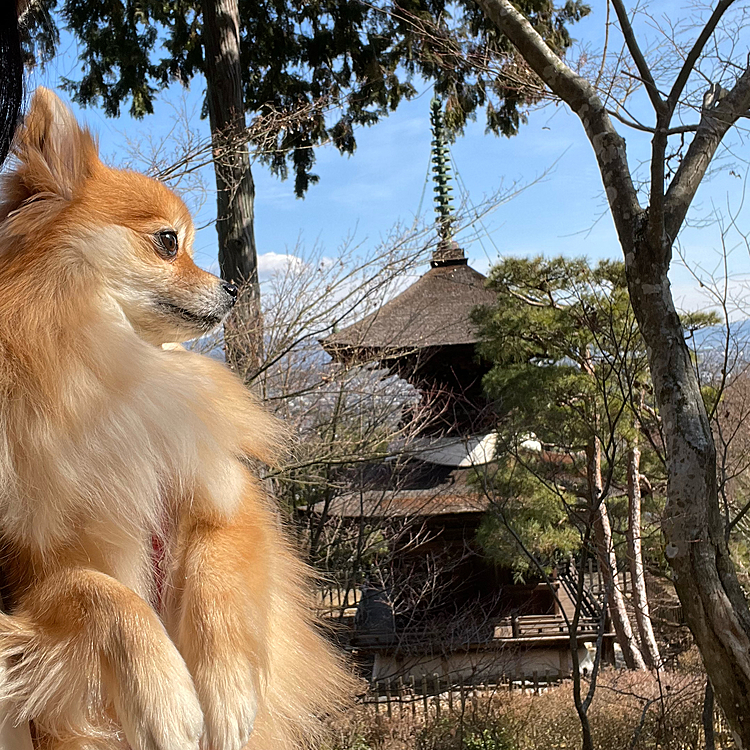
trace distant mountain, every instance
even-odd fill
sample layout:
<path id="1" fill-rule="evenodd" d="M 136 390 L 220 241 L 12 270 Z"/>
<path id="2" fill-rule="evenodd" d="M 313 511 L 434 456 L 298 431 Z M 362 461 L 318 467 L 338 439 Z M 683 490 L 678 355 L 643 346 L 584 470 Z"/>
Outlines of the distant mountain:
<path id="1" fill-rule="evenodd" d="M 730 322 L 728 332 L 726 326 L 722 325 L 713 326 L 693 332 L 686 337 L 687 344 L 696 354 L 702 371 L 708 380 L 719 375 L 726 365 L 727 372 L 736 371 L 739 366 L 745 366 L 750 363 L 750 318 Z"/>
<path id="2" fill-rule="evenodd" d="M 697 330 L 685 337 L 692 349 L 691 339 L 694 343 L 696 349 L 712 348 L 724 349 L 727 336 L 727 330 L 725 325 L 718 325 Z M 750 344 L 750 318 L 740 320 L 731 322 L 729 326 L 729 336 L 730 342 L 742 345 L 743 348 Z"/>

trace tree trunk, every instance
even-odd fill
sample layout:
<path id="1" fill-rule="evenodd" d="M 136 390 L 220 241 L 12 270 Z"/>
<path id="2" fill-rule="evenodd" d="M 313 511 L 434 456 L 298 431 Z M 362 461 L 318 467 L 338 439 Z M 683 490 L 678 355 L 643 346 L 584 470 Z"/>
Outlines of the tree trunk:
<path id="1" fill-rule="evenodd" d="M 219 261 L 222 277 L 240 286 L 240 295 L 233 311 L 225 323 L 225 348 L 228 362 L 248 383 L 258 371 L 262 355 L 262 323 L 256 249 L 254 234 L 254 186 L 245 134 L 246 126 L 240 60 L 239 14 L 237 0 L 202 0 L 203 20 L 203 41 L 208 109 L 212 140 L 217 192 L 217 228 L 219 244 Z"/>
<path id="2" fill-rule="evenodd" d="M 628 554 L 631 574 L 636 621 L 640 637 L 642 655 L 647 666 L 652 669 L 661 667 L 661 659 L 652 626 L 647 595 L 641 544 L 641 514 L 640 469 L 640 450 L 634 445 L 628 453 Z"/>
<path id="3" fill-rule="evenodd" d="M 668 263 L 653 263 L 668 256 L 664 248 L 640 247 L 637 253 L 625 254 L 631 299 L 643 337 L 648 347 L 650 367 L 665 437 L 668 474 L 668 500 L 662 522 L 666 556 L 673 570 L 673 580 L 688 624 L 698 646 L 715 692 L 742 747 L 750 748 L 750 615 L 731 560 L 719 507 L 714 443 L 699 385 L 678 315 L 675 311 L 667 275 Z"/>
<path id="4" fill-rule="evenodd" d="M 573 694 L 575 707 L 581 725 L 582 735 L 582 750 L 594 750 L 593 738 L 588 714 L 588 710 L 593 699 L 598 675 L 599 660 L 602 655 L 600 650 L 596 655 L 597 660 L 591 673 L 591 679 L 586 697 L 582 699 L 581 688 L 581 676 L 580 663 L 578 655 L 578 632 L 583 602 L 583 595 L 585 583 L 585 575 L 586 555 L 582 554 L 580 562 L 580 567 L 577 577 L 575 609 L 573 619 L 569 624 L 570 650 L 572 665 Z M 591 537 L 591 527 L 584 532 L 583 543 L 584 552 L 588 549 Z M 606 619 L 602 617 L 598 625 L 602 629 L 606 627 Z M 597 648 L 601 648 L 602 644 L 597 640 Z"/>
<path id="5" fill-rule="evenodd" d="M 605 501 L 601 499 L 602 493 L 601 462 L 601 447 L 597 438 L 592 438 L 587 449 L 588 467 L 588 478 L 598 559 L 607 594 L 607 601 L 617 641 L 621 648 L 626 665 L 630 669 L 645 669 L 646 666 L 635 639 L 625 606 L 624 598 L 616 581 L 617 562 L 613 544 L 611 527 Z"/>

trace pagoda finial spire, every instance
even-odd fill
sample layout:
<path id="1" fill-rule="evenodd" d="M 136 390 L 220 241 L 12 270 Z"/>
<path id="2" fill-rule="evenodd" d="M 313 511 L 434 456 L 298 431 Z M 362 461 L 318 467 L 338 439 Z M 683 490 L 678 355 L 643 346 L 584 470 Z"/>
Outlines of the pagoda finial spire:
<path id="1" fill-rule="evenodd" d="M 435 96 L 431 102 L 430 116 L 433 136 L 432 145 L 432 164 L 438 232 L 440 239 L 431 261 L 433 267 L 439 266 L 463 264 L 467 262 L 463 251 L 453 239 L 453 224 L 455 220 L 451 195 L 452 191 L 449 154 L 441 101 Z"/>

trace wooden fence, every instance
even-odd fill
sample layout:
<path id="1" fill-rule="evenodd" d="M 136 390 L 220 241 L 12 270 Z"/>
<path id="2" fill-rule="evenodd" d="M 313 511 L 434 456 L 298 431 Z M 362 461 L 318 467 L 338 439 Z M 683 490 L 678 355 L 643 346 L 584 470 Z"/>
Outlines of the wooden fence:
<path id="1" fill-rule="evenodd" d="M 376 714 L 383 712 L 390 718 L 397 711 L 401 717 L 408 712 L 415 718 L 418 714 L 425 719 L 439 719 L 444 712 L 465 714 L 468 705 L 476 709 L 479 699 L 501 691 L 510 692 L 519 691 L 538 695 L 553 686 L 562 684 L 563 680 L 559 675 L 547 671 L 540 673 L 535 671 L 529 676 L 505 675 L 491 682 L 464 681 L 460 679 L 442 677 L 436 674 L 417 678 L 413 675 L 405 679 L 401 677 L 373 682 L 361 702 L 373 709 Z"/>

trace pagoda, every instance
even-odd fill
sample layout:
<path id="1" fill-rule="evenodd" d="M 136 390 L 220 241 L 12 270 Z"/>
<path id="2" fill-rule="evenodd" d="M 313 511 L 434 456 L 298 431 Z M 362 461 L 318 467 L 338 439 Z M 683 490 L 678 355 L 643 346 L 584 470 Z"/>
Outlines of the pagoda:
<path id="1" fill-rule="evenodd" d="M 427 429 L 435 435 L 454 436 L 487 432 L 491 423 L 481 384 L 482 376 L 490 369 L 490 364 L 477 355 L 478 332 L 471 320 L 471 311 L 478 306 L 494 304 L 496 295 L 485 287 L 486 277 L 468 265 L 464 250 L 454 241 L 454 216 L 451 195 L 449 156 L 440 102 L 434 99 L 431 105 L 433 176 L 439 240 L 431 258 L 430 269 L 403 292 L 363 319 L 323 340 L 322 345 L 334 361 L 347 364 L 379 363 L 415 386 L 423 395 L 423 400 L 436 416 Z"/>
<path id="2" fill-rule="evenodd" d="M 476 476 L 493 470 L 496 436 L 491 406 L 482 392 L 482 378 L 492 366 L 475 351 L 480 338 L 471 316 L 475 307 L 495 304 L 495 294 L 485 287 L 486 277 L 470 266 L 463 250 L 455 241 L 448 149 L 439 101 L 431 103 L 432 155 L 438 240 L 429 270 L 406 290 L 363 319 L 320 341 L 333 360 L 346 366 L 376 364 L 410 382 L 422 394 L 418 421 L 411 421 L 415 411 L 404 409 L 403 426 L 413 425 L 407 445 L 392 445 L 390 459 L 359 465 L 346 482 L 347 489 L 326 504 L 326 513 L 342 524 L 398 527 L 391 582 L 373 581 L 362 585 L 353 610 L 348 646 L 373 680 L 439 674 L 449 680 L 540 670 L 565 675 L 570 674 L 570 639 L 561 617 L 561 607 L 572 612 L 573 585 L 551 588 L 541 581 L 517 582 L 511 571 L 498 568 L 478 549 L 475 537 L 490 504 L 477 485 Z M 584 643 L 596 639 L 596 611 L 582 621 L 577 641 L 581 660 L 586 654 Z M 410 609 L 402 594 L 417 588 L 430 575 L 432 598 Z"/>

